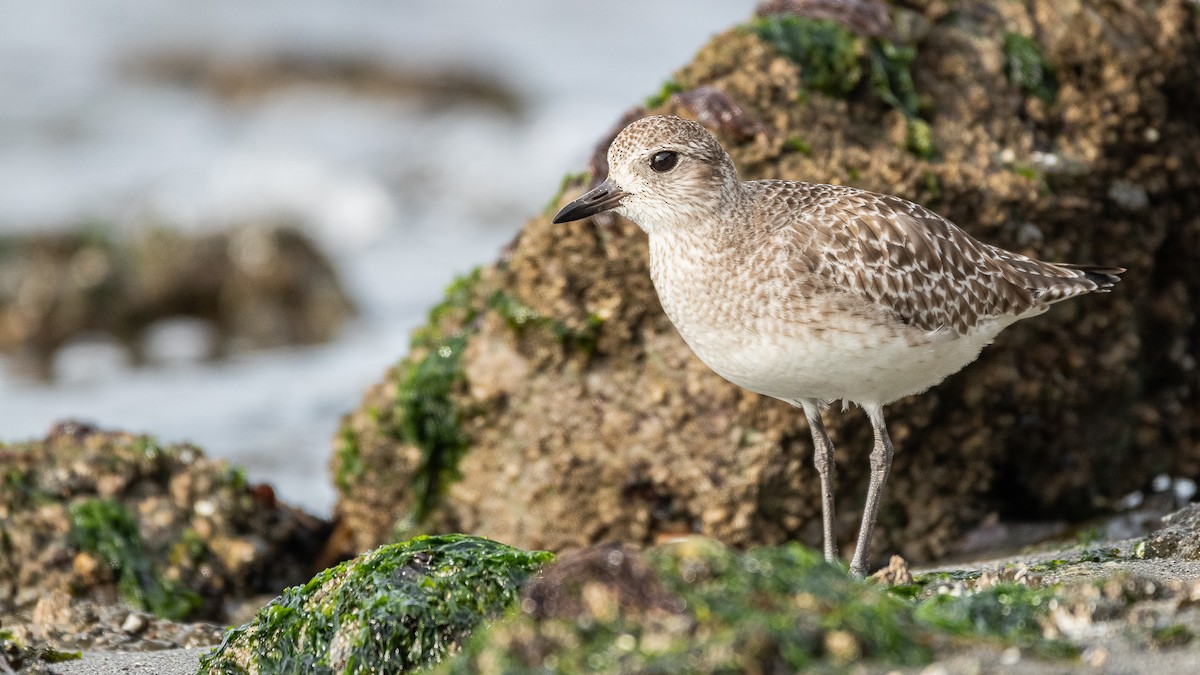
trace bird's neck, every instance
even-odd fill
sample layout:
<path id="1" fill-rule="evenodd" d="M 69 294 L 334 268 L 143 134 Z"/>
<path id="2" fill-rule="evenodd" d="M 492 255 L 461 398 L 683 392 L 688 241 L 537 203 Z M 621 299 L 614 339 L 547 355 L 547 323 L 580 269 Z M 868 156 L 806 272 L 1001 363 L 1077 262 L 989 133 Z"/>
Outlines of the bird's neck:
<path id="1" fill-rule="evenodd" d="M 715 200 L 708 199 L 691 201 L 683 199 L 675 201 L 662 208 L 626 214 L 652 237 L 663 236 L 669 239 L 692 241 L 699 244 L 719 238 L 722 231 L 730 226 L 747 197 L 744 184 L 739 182 L 720 192 L 722 198 Z"/>
<path id="2" fill-rule="evenodd" d="M 649 232 L 650 253 L 652 274 L 656 281 L 665 276 L 693 276 L 699 274 L 706 268 L 718 264 L 718 260 L 724 257 L 725 243 L 728 238 L 729 220 L 722 218 L 705 217 L 678 223 Z"/>

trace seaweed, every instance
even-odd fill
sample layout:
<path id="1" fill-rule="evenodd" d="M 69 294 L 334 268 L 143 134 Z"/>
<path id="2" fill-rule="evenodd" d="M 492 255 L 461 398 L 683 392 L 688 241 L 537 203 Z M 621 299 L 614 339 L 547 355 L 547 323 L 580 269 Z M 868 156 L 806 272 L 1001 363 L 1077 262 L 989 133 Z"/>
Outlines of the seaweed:
<path id="1" fill-rule="evenodd" d="M 475 267 L 467 273 L 456 277 L 445 289 L 442 301 L 430 310 L 427 323 L 414 331 L 410 343 L 412 348 L 417 349 L 434 347 L 447 338 L 446 324 L 452 324 L 458 327 L 457 331 L 461 332 L 472 323 L 482 310 L 482 304 L 476 296 L 482 279 L 482 267 Z"/>
<path id="2" fill-rule="evenodd" d="M 366 468 L 358 442 L 358 437 L 347 421 L 343 421 L 335 441 L 334 482 L 338 489 L 344 492 L 349 491 L 354 483 L 361 479 Z"/>
<path id="3" fill-rule="evenodd" d="M 590 178 L 590 173 L 586 171 L 581 172 L 571 173 L 564 174 L 561 180 L 558 188 L 543 210 L 546 215 L 553 213 L 557 208 L 567 190 L 575 186 L 586 184 Z"/>
<path id="4" fill-rule="evenodd" d="M 548 330 L 563 347 L 569 350 L 577 350 L 589 357 L 593 354 L 600 331 L 603 325 L 603 319 L 594 314 L 590 315 L 581 329 L 574 329 L 559 320 L 541 315 L 509 292 L 497 290 L 489 297 L 488 307 L 502 316 L 513 330 L 522 333 L 530 327 L 536 327 Z"/>
<path id="5" fill-rule="evenodd" d="M 859 56 L 863 47 L 854 33 L 834 20 L 814 19 L 790 15 L 764 17 L 751 23 L 750 29 L 762 39 L 772 45 L 783 55 L 799 65 L 802 84 L 808 89 L 836 97 L 849 94 L 858 84 L 864 75 Z"/>
<path id="6" fill-rule="evenodd" d="M 447 535 L 432 537 L 419 537 L 404 543 L 386 545 L 319 573 L 305 584 L 288 589 L 256 614 L 250 622 L 227 632 L 218 648 L 201 657 L 201 673 L 341 673 L 408 672 L 437 663 L 454 650 L 483 620 L 496 617 L 516 603 L 522 582 L 554 556 L 544 551 L 524 551 L 482 538 L 460 535 Z"/>
<path id="7" fill-rule="evenodd" d="M 395 404 L 398 434 L 403 441 L 421 449 L 421 461 L 413 477 L 412 486 L 417 496 L 412 516 L 417 523 L 422 522 L 435 507 L 451 482 L 459 478 L 458 463 L 469 449 L 470 437 L 462 430 L 463 414 L 451 396 L 463 379 L 462 355 L 466 345 L 466 336 L 456 335 L 444 339 L 417 361 L 405 364 L 398 372 L 398 390 Z"/>
<path id="8" fill-rule="evenodd" d="M 919 158 L 930 159 L 936 156 L 931 127 L 921 116 L 921 102 L 913 80 L 912 67 L 918 53 L 913 46 L 899 44 L 880 37 L 861 37 L 841 24 L 827 19 L 816 19 L 792 15 L 777 15 L 756 20 L 750 26 L 751 30 L 783 55 L 799 65 L 802 85 L 801 99 L 805 99 L 805 91 L 811 90 L 835 97 L 845 97 L 856 91 L 864 80 L 869 80 L 870 90 L 885 105 L 901 112 L 907 121 L 906 148 Z"/>
<path id="9" fill-rule="evenodd" d="M 788 137 L 785 141 L 784 146 L 788 151 L 795 152 L 811 157 L 813 151 L 811 145 L 800 136 L 793 135 Z"/>
<path id="10" fill-rule="evenodd" d="M 118 593 L 131 605 L 169 619 L 182 619 L 201 605 L 199 594 L 183 587 L 177 580 L 161 577 L 152 566 L 133 517 L 123 505 L 111 500 L 92 498 L 75 502 L 69 505 L 72 522 L 72 535 L 80 549 L 98 555 L 112 568 L 117 577 Z"/>
<path id="11" fill-rule="evenodd" d="M 1058 87 L 1057 76 L 1052 66 L 1042 53 L 1040 46 L 1034 39 L 1012 32 L 1005 34 L 1003 45 L 1004 57 L 1004 72 L 1009 81 L 1027 94 L 1033 95 L 1047 103 L 1054 103 L 1057 97 Z"/>
<path id="12" fill-rule="evenodd" d="M 669 79 L 663 83 L 658 91 L 646 98 L 643 103 L 644 107 L 648 109 L 657 107 L 667 102 L 670 97 L 675 94 L 684 91 L 684 87 L 674 79 Z"/>
<path id="13" fill-rule="evenodd" d="M 921 622 L 953 636 L 980 636 L 994 638 L 1004 643 L 1032 649 L 1049 656 L 1070 656 L 1075 653 L 1067 643 L 1044 639 L 1042 623 L 1056 598 L 1054 590 L 1033 588 L 1017 583 L 1003 583 L 959 595 L 939 594 L 917 603 L 914 616 Z"/>
<path id="14" fill-rule="evenodd" d="M 434 510 L 451 482 L 458 479 L 458 461 L 468 452 L 470 439 L 462 429 L 463 414 L 452 396 L 463 381 L 462 356 L 468 337 L 475 329 L 474 322 L 485 306 L 477 296 L 483 272 L 478 268 L 458 277 L 446 289 L 443 301 L 430 310 L 428 322 L 414 332 L 411 341 L 413 355 L 398 365 L 394 374 L 397 385 L 397 395 L 392 407 L 391 422 L 385 431 L 395 438 L 418 448 L 421 452 L 420 464 L 412 478 L 412 488 L 416 496 L 411 513 L 400 519 L 420 523 Z M 352 430 L 343 428 L 337 455 L 339 462 L 335 478 L 344 492 L 365 470 Z"/>
<path id="15" fill-rule="evenodd" d="M 44 672 L 36 664 L 54 664 L 81 659 L 83 654 L 79 651 L 65 651 L 46 646 L 28 646 L 19 641 L 10 631 L 0 629 L 0 669 L 7 673 L 16 672 Z"/>

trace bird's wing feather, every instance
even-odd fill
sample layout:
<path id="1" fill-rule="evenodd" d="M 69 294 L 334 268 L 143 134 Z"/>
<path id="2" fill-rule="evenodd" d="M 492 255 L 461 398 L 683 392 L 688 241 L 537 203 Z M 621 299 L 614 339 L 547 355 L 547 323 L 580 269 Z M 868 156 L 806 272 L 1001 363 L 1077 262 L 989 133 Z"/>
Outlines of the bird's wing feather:
<path id="1" fill-rule="evenodd" d="M 1019 315 L 1066 298 L 1112 286 L 1115 276 L 1107 282 L 1099 277 L 1124 270 L 1064 266 L 1043 262 L 977 241 L 954 224 L 923 207 L 900 198 L 846 187 L 781 181 L 759 181 L 756 186 L 765 206 L 763 216 L 776 227 L 796 233 L 811 273 L 825 279 L 839 289 L 862 296 L 892 312 L 909 325 L 930 331 L 951 330 L 963 335 L 990 318 Z"/>

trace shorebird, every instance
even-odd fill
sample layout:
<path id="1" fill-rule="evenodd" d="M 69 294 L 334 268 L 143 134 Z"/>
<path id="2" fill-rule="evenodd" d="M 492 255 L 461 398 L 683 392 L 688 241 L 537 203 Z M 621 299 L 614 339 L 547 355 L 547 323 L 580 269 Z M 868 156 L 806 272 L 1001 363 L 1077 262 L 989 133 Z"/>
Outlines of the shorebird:
<path id="1" fill-rule="evenodd" d="M 1000 331 L 1019 320 L 1040 314 L 1057 301 L 1113 287 L 1123 268 L 1043 262 L 978 241 L 946 219 L 909 200 L 850 187 L 781 180 L 741 181 L 728 153 L 703 126 L 676 116 L 651 116 L 631 123 L 619 133 L 608 149 L 608 179 L 564 207 L 552 220 L 562 224 L 610 209 L 637 224 L 649 235 L 650 275 L 664 311 L 693 352 L 712 370 L 740 387 L 802 407 L 813 438 L 815 467 L 820 479 L 825 559 L 837 561 L 833 495 L 834 449 L 822 423 L 821 410 L 836 400 L 861 406 L 875 433 L 868 490 L 850 572 L 858 577 L 866 576 L 871 540 L 893 452 L 882 408 L 898 399 L 927 390 L 972 362 Z"/>

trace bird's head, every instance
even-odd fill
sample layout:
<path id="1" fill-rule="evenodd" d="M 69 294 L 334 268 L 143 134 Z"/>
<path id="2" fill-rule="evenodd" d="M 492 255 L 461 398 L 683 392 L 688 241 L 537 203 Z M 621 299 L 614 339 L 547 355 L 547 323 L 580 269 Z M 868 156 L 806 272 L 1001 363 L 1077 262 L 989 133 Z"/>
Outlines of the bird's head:
<path id="1" fill-rule="evenodd" d="M 609 176 L 604 182 L 564 207 L 554 218 L 555 224 L 576 220 L 611 209 L 634 222 L 650 234 L 665 228 L 686 227 L 708 220 L 736 198 L 740 183 L 731 159 L 714 136 L 698 123 L 672 116 L 651 116 L 632 122 L 617 135 L 608 149 Z"/>

